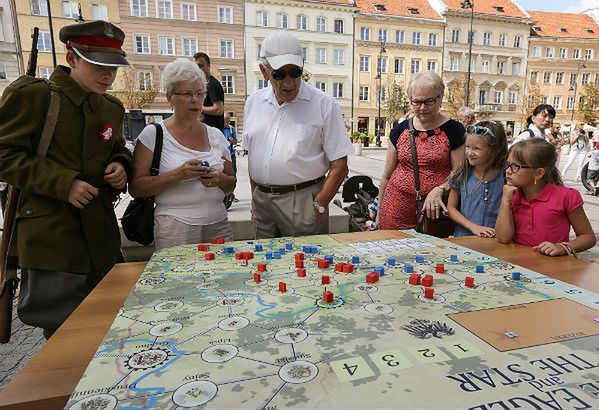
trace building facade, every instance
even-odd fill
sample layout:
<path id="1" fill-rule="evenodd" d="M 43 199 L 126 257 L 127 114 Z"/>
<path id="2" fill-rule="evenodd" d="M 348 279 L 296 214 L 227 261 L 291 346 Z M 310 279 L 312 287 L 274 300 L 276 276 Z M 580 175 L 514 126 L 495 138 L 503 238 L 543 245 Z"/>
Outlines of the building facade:
<path id="1" fill-rule="evenodd" d="M 538 84 L 541 92 L 543 102 L 553 105 L 557 113 L 555 121 L 565 125 L 571 123 L 576 111 L 579 107 L 581 95 L 584 91 L 584 86 L 590 83 L 599 84 L 599 63 L 596 59 L 599 55 L 599 27 L 592 17 L 586 14 L 528 11 L 534 22 L 531 32 L 528 60 L 528 82 Z"/>
<path id="2" fill-rule="evenodd" d="M 354 84 L 354 109 L 352 130 L 377 136 L 385 145 L 392 125 L 387 120 L 387 102 L 390 90 L 395 83 L 406 90 L 412 76 L 418 72 L 429 70 L 441 75 L 442 69 L 442 58 L 444 22 L 440 14 L 435 11 L 426 0 L 413 0 L 404 4 L 396 2 L 379 2 L 375 0 L 358 0 L 359 12 L 355 17 Z"/>
<path id="3" fill-rule="evenodd" d="M 0 0 L 0 93 L 2 93 L 8 84 L 18 78 L 18 76 L 24 73 L 20 59 L 21 55 L 18 48 L 20 44 L 18 41 L 18 33 L 15 26 L 16 22 L 16 11 L 13 2 L 6 0 Z"/>
<path id="4" fill-rule="evenodd" d="M 444 54 L 443 77 L 448 88 L 454 80 L 463 80 L 464 85 L 470 61 L 470 73 L 471 85 L 468 105 L 476 111 L 479 117 L 488 118 L 502 123 L 506 129 L 508 136 L 517 134 L 522 127 L 520 107 L 523 102 L 525 87 L 525 78 L 530 28 L 532 24 L 528 14 L 512 0 L 473 0 L 474 9 L 466 7 L 468 3 L 457 0 L 444 0 L 446 8 L 443 14 L 447 22 Z"/>
<path id="5" fill-rule="evenodd" d="M 312 1 L 288 0 L 276 1 L 248 0 L 245 5 L 246 45 L 246 66 L 248 94 L 268 85 L 259 69 L 259 52 L 261 43 L 267 35 L 276 30 L 287 30 L 297 37 L 304 51 L 304 71 L 307 77 L 307 81 L 323 91 L 334 96 L 338 103 L 345 118 L 351 117 L 352 101 L 352 74 L 353 12 L 357 10 L 351 0 L 334 0 Z"/>

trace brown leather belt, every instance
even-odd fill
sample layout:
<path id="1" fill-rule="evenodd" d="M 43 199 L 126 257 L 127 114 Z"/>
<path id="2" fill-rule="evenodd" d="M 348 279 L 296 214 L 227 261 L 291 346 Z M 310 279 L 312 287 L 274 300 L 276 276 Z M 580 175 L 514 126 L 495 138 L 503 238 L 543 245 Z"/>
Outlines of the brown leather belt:
<path id="1" fill-rule="evenodd" d="M 295 184 L 291 185 L 264 185 L 256 184 L 257 188 L 262 192 L 274 194 L 278 195 L 285 194 L 291 192 L 300 190 L 314 185 L 324 180 L 325 176 L 324 175 L 316 179 Z"/>

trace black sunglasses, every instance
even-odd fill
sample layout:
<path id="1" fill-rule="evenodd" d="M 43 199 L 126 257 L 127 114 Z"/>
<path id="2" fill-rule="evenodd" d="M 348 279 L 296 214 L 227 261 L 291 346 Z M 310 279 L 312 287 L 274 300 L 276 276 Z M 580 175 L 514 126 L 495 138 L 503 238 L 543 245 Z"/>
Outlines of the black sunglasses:
<path id="1" fill-rule="evenodd" d="M 303 73 L 303 69 L 298 67 L 293 67 L 286 71 L 286 70 L 281 69 L 273 70 L 271 74 L 272 78 L 279 81 L 285 79 L 287 75 L 292 78 L 295 79 L 299 78 Z"/>
<path id="2" fill-rule="evenodd" d="M 487 127 L 475 125 L 468 125 L 466 128 L 466 133 L 471 134 L 482 135 L 487 134 L 491 136 L 493 136 L 493 132 Z"/>

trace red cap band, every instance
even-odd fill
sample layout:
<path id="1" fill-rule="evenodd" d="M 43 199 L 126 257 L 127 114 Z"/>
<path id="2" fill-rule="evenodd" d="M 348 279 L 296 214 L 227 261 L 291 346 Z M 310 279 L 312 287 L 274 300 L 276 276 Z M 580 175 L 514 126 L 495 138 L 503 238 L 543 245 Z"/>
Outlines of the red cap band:
<path id="1" fill-rule="evenodd" d="M 69 38 L 68 42 L 71 42 L 92 47 L 106 47 L 116 49 L 122 51 L 121 47 L 122 43 L 116 39 L 110 39 L 106 37 L 102 36 L 79 36 Z"/>

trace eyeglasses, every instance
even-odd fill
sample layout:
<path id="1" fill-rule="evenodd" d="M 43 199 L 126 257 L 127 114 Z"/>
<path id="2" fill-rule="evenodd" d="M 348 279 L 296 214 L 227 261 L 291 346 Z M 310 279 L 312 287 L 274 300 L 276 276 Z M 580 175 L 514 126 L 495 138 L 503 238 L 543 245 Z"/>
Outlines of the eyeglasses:
<path id="1" fill-rule="evenodd" d="M 205 91 L 185 92 L 181 93 L 173 91 L 170 93 L 174 95 L 180 96 L 189 100 L 193 99 L 191 98 L 201 99 L 205 98 L 207 92 Z"/>
<path id="2" fill-rule="evenodd" d="M 415 106 L 417 107 L 422 105 L 423 104 L 426 106 L 431 106 L 435 104 L 436 102 L 440 97 L 441 96 L 437 96 L 437 97 L 425 99 L 426 100 L 412 100 L 410 101 L 411 105 Z"/>
<path id="3" fill-rule="evenodd" d="M 470 134 L 483 135 L 487 134 L 492 136 L 494 135 L 492 131 L 488 128 L 483 126 L 473 125 L 468 125 L 466 128 L 466 133 Z"/>
<path id="4" fill-rule="evenodd" d="M 512 173 L 517 173 L 520 169 L 524 168 L 525 169 L 531 169 L 536 167 L 531 166 L 514 163 L 509 163 L 511 162 L 506 161 L 505 166 L 506 171 L 508 168 L 510 169 Z"/>
<path id="5" fill-rule="evenodd" d="M 296 79 L 300 77 L 303 73 L 303 69 L 298 67 L 292 67 L 294 68 L 290 68 L 288 71 L 281 69 L 273 70 L 271 74 L 272 78 L 276 80 L 280 81 L 285 79 L 287 75 L 293 79 Z"/>

